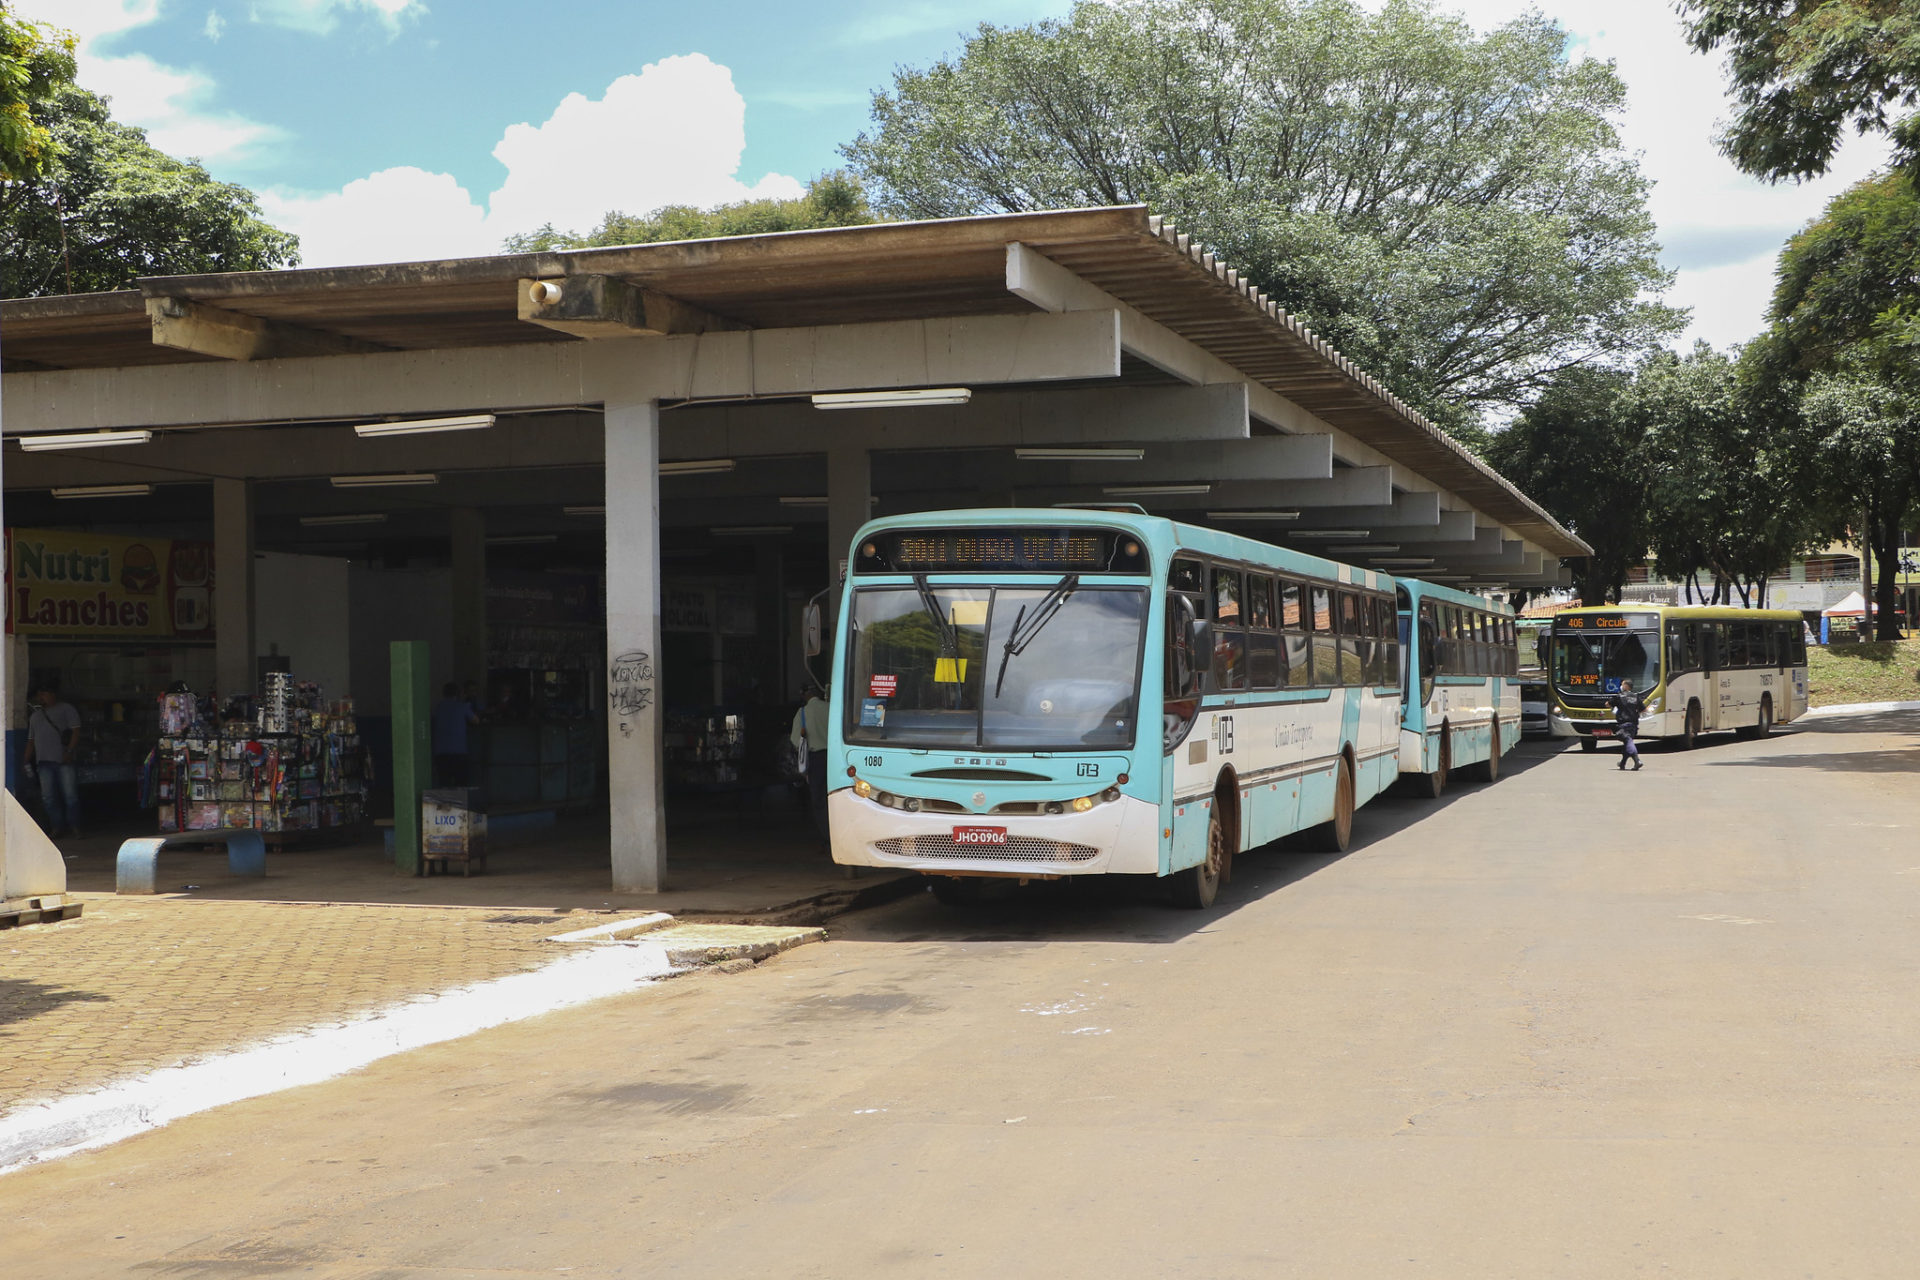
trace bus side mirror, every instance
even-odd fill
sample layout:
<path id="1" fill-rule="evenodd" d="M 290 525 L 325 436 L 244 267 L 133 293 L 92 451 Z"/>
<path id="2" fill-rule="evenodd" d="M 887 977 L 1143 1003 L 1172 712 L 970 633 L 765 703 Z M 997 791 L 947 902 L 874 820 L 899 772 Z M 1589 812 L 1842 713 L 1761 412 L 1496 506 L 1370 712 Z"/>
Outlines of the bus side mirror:
<path id="1" fill-rule="evenodd" d="M 820 602 L 816 600 L 807 605 L 803 613 L 802 627 L 804 654 L 810 658 L 820 656 L 824 647 L 824 623 L 823 612 Z"/>
<path id="2" fill-rule="evenodd" d="M 1214 645 L 1213 629 L 1210 620 L 1196 617 L 1190 623 L 1191 651 L 1195 657 L 1192 685 L 1187 696 L 1199 695 L 1207 691 L 1213 669 Z"/>

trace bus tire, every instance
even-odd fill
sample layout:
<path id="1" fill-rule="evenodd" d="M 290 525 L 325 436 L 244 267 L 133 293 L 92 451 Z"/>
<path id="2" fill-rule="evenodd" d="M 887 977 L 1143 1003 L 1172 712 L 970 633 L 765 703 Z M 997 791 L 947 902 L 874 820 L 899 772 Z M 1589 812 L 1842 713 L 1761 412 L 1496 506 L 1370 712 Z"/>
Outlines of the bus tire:
<path id="1" fill-rule="evenodd" d="M 1443 796 L 1451 774 L 1451 741 L 1452 735 L 1450 726 L 1443 724 L 1440 737 L 1439 759 L 1435 770 L 1423 776 L 1423 784 L 1421 788 L 1431 799 L 1438 799 Z"/>
<path id="2" fill-rule="evenodd" d="M 1685 717 L 1682 742 L 1683 749 L 1692 750 L 1697 746 L 1701 732 L 1701 705 L 1696 701 L 1689 703 Z"/>
<path id="3" fill-rule="evenodd" d="M 1763 694 L 1758 722 L 1753 735 L 1756 739 L 1764 739 L 1770 736 L 1774 721 L 1774 712 L 1770 694 Z"/>
<path id="4" fill-rule="evenodd" d="M 1501 755 L 1500 728 L 1496 719 L 1491 740 L 1489 757 L 1482 767 L 1482 774 L 1484 781 L 1490 784 L 1498 781 L 1500 776 Z"/>
<path id="5" fill-rule="evenodd" d="M 1329 821 L 1311 828 L 1306 835 L 1311 847 L 1321 852 L 1344 853 L 1349 848 L 1356 801 L 1356 790 L 1352 764 L 1343 753 L 1339 762 L 1335 788 L 1334 815 Z"/>
<path id="6" fill-rule="evenodd" d="M 1220 806 L 1216 803 L 1210 811 L 1206 848 L 1207 856 L 1199 865 L 1180 870 L 1170 877 L 1169 896 L 1173 905 L 1188 909 L 1205 909 L 1211 906 L 1216 898 L 1227 858 L 1227 832 Z"/>
<path id="7" fill-rule="evenodd" d="M 1581 749 L 1585 752 L 1595 752 L 1598 748 L 1598 741 L 1594 736 L 1590 735 L 1582 736 L 1581 743 Z"/>

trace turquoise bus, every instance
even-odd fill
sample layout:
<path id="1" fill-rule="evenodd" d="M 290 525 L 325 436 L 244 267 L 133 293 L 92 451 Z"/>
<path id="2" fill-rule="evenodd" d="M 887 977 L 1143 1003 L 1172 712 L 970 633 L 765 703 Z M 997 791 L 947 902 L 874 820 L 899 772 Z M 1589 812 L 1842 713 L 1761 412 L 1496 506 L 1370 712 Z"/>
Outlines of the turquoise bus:
<path id="1" fill-rule="evenodd" d="M 1476 595 L 1417 580 L 1400 579 L 1397 586 L 1400 635 L 1407 662 L 1399 767 L 1414 790 L 1438 798 L 1457 769 L 1469 768 L 1485 781 L 1497 781 L 1502 755 L 1517 746 L 1522 733 L 1519 657 L 1513 611 Z"/>
<path id="2" fill-rule="evenodd" d="M 832 857 L 842 864 L 920 870 L 944 901 L 974 898 L 987 880 L 1125 874 L 1164 879 L 1175 902 L 1209 906 L 1238 853 L 1302 830 L 1329 851 L 1348 847 L 1355 809 L 1396 781 L 1401 730 L 1399 644 L 1392 577 L 1134 510 L 1045 508 L 954 511 L 885 518 L 865 525 L 854 542 L 837 625 L 828 766 Z"/>

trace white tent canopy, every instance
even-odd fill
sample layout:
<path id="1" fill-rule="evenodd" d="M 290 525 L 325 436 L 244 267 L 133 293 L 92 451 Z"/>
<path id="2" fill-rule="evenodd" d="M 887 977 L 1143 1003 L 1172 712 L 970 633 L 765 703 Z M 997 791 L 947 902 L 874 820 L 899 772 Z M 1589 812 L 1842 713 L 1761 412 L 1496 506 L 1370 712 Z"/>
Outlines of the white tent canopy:
<path id="1" fill-rule="evenodd" d="M 1860 591 L 1853 591 L 1832 606 L 1824 610 L 1822 616 L 1828 617 L 1841 616 L 1864 616 L 1867 607 Z"/>

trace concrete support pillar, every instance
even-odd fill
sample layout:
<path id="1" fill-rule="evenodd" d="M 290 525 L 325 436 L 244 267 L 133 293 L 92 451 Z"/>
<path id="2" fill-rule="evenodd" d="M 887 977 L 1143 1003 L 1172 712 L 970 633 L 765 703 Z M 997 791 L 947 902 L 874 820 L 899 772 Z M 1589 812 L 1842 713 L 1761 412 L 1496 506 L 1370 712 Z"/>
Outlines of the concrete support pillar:
<path id="1" fill-rule="evenodd" d="M 480 687 L 484 698 L 487 670 L 486 603 L 486 554 L 484 514 L 478 509 L 461 507 L 450 510 L 452 627 L 453 643 L 451 678 L 463 685 L 470 680 Z"/>
<path id="2" fill-rule="evenodd" d="M 255 694 L 254 613 L 254 515 L 252 485 L 243 479 L 217 479 L 213 481 L 215 666 L 216 688 L 222 701 L 230 697 Z"/>
<path id="3" fill-rule="evenodd" d="M 836 620 L 840 590 L 844 582 L 842 570 L 851 553 L 851 544 L 859 528 L 870 518 L 871 496 L 871 458 L 866 448 L 841 447 L 828 452 L 828 533 L 827 562 L 831 607 L 828 611 L 829 617 Z"/>
<path id="4" fill-rule="evenodd" d="M 667 884 L 663 791 L 663 737 L 657 668 L 661 631 L 661 586 L 659 540 L 659 412 L 655 400 L 617 401 L 610 397 L 604 411 L 609 778 L 612 887 L 616 892 L 657 893 Z"/>

